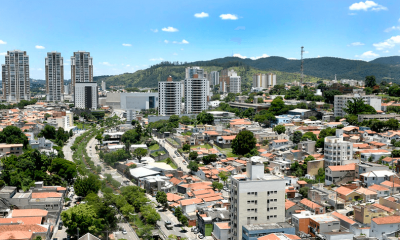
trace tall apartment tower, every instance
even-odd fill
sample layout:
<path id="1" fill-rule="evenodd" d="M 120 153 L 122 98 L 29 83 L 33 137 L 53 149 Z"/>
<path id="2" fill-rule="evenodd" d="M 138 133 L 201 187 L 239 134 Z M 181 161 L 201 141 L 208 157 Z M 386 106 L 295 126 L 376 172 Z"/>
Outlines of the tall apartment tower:
<path id="1" fill-rule="evenodd" d="M 170 75 L 167 80 L 168 81 L 163 81 L 158 83 L 159 105 L 159 115 L 177 115 L 181 114 L 181 103 L 182 99 L 181 82 L 176 81 L 176 82 L 172 81 L 172 77 Z"/>
<path id="2" fill-rule="evenodd" d="M 57 52 L 48 52 L 45 61 L 46 93 L 46 97 L 48 101 L 63 101 L 64 85 L 64 77 L 63 58 L 61 57 L 61 53 Z"/>
<path id="3" fill-rule="evenodd" d="M 98 87 L 96 82 L 76 82 L 74 96 L 74 102 L 75 108 L 81 109 L 85 109 L 96 110 L 98 106 Z"/>
<path id="4" fill-rule="evenodd" d="M 241 77 L 237 75 L 237 73 L 232 69 L 225 69 L 221 71 L 221 74 L 219 79 L 220 85 L 220 92 L 223 93 L 240 93 L 241 91 Z"/>
<path id="5" fill-rule="evenodd" d="M 238 74 L 235 72 L 233 72 L 229 78 L 230 78 L 230 85 L 229 92 L 232 93 L 241 93 L 241 77 L 236 75 Z"/>
<path id="6" fill-rule="evenodd" d="M 206 78 L 204 69 L 203 69 L 199 67 L 187 67 L 185 70 L 185 79 L 192 78 L 193 78 L 193 77 L 196 73 L 198 77 L 201 78 Z"/>
<path id="7" fill-rule="evenodd" d="M 184 81 L 184 93 L 185 107 L 184 112 L 188 114 L 199 113 L 207 109 L 207 104 L 209 100 L 209 82 L 206 78 L 198 76 L 198 74 L 193 74 L 192 78 L 186 78 Z"/>
<path id="8" fill-rule="evenodd" d="M 106 89 L 106 82 L 104 81 L 103 80 L 101 84 L 101 88 L 104 92 Z"/>
<path id="9" fill-rule="evenodd" d="M 331 166 L 344 165 L 349 164 L 354 162 L 358 162 L 358 160 L 353 160 L 353 143 L 348 141 L 343 141 L 343 129 L 336 129 L 336 136 L 329 136 L 325 138 L 324 143 L 324 156 L 325 166 Z"/>
<path id="10" fill-rule="evenodd" d="M 276 85 L 276 74 L 272 73 L 265 74 L 259 73 L 254 75 L 253 76 L 253 87 L 256 88 L 267 88 L 272 87 Z"/>
<path id="11" fill-rule="evenodd" d="M 210 85 L 212 86 L 219 85 L 219 72 L 217 71 L 212 71 L 209 76 Z"/>
<path id="12" fill-rule="evenodd" d="M 29 66 L 29 57 L 26 53 L 26 51 L 15 50 L 13 51 L 7 51 L 7 54 L 5 56 L 5 64 L 2 64 L 2 74 L 3 94 L 3 98 L 8 102 L 18 102 L 21 100 L 30 100 L 30 89 Z"/>
<path id="13" fill-rule="evenodd" d="M 242 240 L 242 226 L 253 224 L 251 225 L 271 223 L 285 222 L 285 184 L 284 179 L 270 174 L 264 174 L 264 167 L 262 162 L 256 161 L 248 161 L 246 168 L 246 174 L 230 176 L 232 181 L 230 199 L 231 204 L 230 209 L 231 217 L 230 226 L 232 231 L 230 236 L 232 240 Z"/>
<path id="14" fill-rule="evenodd" d="M 73 56 L 71 58 L 71 77 L 72 87 L 71 92 L 74 93 L 75 91 L 75 83 L 78 82 L 93 82 L 93 58 L 91 57 L 89 52 L 81 51 L 77 51 L 79 52 L 74 52 Z"/>

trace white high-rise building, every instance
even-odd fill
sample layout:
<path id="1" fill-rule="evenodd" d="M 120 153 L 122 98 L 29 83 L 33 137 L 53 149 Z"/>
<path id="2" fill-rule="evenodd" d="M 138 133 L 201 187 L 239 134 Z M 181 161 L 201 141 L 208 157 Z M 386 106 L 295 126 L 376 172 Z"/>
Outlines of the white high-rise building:
<path id="1" fill-rule="evenodd" d="M 63 58 L 61 57 L 61 53 L 57 52 L 48 52 L 45 60 L 46 88 L 46 92 L 47 96 L 46 97 L 48 101 L 63 101 L 64 85 L 64 71 Z"/>
<path id="2" fill-rule="evenodd" d="M 74 52 L 74 54 L 71 58 L 71 75 L 72 93 L 76 92 L 75 91 L 74 89 L 77 82 L 93 82 L 93 58 L 91 57 L 89 52 L 81 51 L 77 51 L 79 52 Z"/>
<path id="3" fill-rule="evenodd" d="M 365 104 L 367 104 L 371 106 L 376 110 L 381 110 L 381 103 L 382 105 L 381 97 L 374 95 L 366 95 L 354 94 L 351 94 L 347 95 L 335 95 L 334 98 L 334 116 L 337 117 L 344 117 L 347 113 L 342 109 L 346 107 L 346 103 L 350 100 L 351 102 L 353 98 L 361 98 L 363 99 Z"/>
<path id="4" fill-rule="evenodd" d="M 235 73 L 230 76 L 230 87 L 229 92 L 232 93 L 241 93 L 241 77 L 236 75 L 238 74 L 235 72 L 233 72 Z"/>
<path id="5" fill-rule="evenodd" d="M 181 114 L 181 104 L 182 100 L 181 89 L 181 82 L 176 81 L 176 82 L 172 81 L 172 76 L 168 77 L 167 81 L 163 81 L 158 83 L 159 105 L 159 115 L 177 115 Z"/>
<path id="6" fill-rule="evenodd" d="M 258 74 L 253 75 L 253 88 L 267 88 L 272 87 L 276 85 L 276 74 L 271 73 L 265 74 L 260 73 Z"/>
<path id="7" fill-rule="evenodd" d="M 76 82 L 75 84 L 74 101 L 75 108 L 82 109 L 89 109 L 93 110 L 97 109 L 98 103 L 98 87 L 96 82 Z"/>
<path id="8" fill-rule="evenodd" d="M 105 91 L 106 89 L 106 82 L 104 81 L 102 81 L 101 86 L 102 90 Z"/>
<path id="9" fill-rule="evenodd" d="M 207 109 L 207 103 L 208 105 L 210 91 L 209 82 L 206 78 L 198 76 L 197 74 L 193 74 L 193 78 L 186 78 L 184 81 L 184 87 L 185 113 L 190 114 L 195 113 L 199 113 Z"/>
<path id="10" fill-rule="evenodd" d="M 212 86 L 219 85 L 219 72 L 217 71 L 212 71 L 209 76 L 210 85 Z"/>
<path id="11" fill-rule="evenodd" d="M 203 78 L 204 77 L 205 79 L 204 73 L 205 75 L 204 69 L 194 66 L 196 67 L 187 67 L 185 70 L 185 79 L 192 78 L 193 78 L 193 77 L 196 73 L 199 78 Z"/>
<path id="12" fill-rule="evenodd" d="M 331 136 L 325 137 L 324 144 L 324 154 L 325 166 L 333 166 L 351 164 L 349 163 L 357 162 L 357 160 L 353 161 L 353 143 L 348 141 L 343 140 L 343 129 L 336 129 L 336 136 Z"/>
<path id="13" fill-rule="evenodd" d="M 26 53 L 26 51 L 15 50 L 11 51 L 7 51 L 7 53 L 5 56 L 5 64 L 2 64 L 2 76 L 3 94 L 3 98 L 8 102 L 19 102 L 22 100 L 30 100 L 30 89 L 29 66 L 29 57 Z"/>
<path id="14" fill-rule="evenodd" d="M 242 225 L 285 222 L 285 181 L 283 178 L 269 174 L 264 174 L 264 166 L 262 162 L 254 161 L 247 162 L 246 174 L 230 176 L 232 182 L 231 187 L 230 200 L 231 204 L 230 208 L 231 218 L 230 224 L 231 232 L 230 236 L 232 240 L 242 240 Z"/>

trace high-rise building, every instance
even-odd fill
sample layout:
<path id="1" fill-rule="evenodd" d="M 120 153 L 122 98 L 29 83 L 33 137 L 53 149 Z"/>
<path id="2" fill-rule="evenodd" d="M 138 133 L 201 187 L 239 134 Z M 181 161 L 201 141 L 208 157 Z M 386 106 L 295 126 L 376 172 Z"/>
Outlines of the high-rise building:
<path id="1" fill-rule="evenodd" d="M 71 58 L 71 73 L 72 93 L 76 92 L 75 91 L 74 89 L 77 82 L 93 82 L 93 58 L 91 57 L 89 52 L 81 51 L 77 51 L 79 52 L 74 52 L 74 54 Z"/>
<path id="2" fill-rule="evenodd" d="M 181 114 L 181 104 L 182 100 L 181 89 L 181 82 L 176 81 L 176 82 L 172 81 L 172 77 L 170 75 L 167 80 L 167 81 L 160 82 L 158 83 L 159 105 L 159 115 L 177 115 Z"/>
<path id="3" fill-rule="evenodd" d="M 337 117 L 344 117 L 347 113 L 342 109 L 346 107 L 346 103 L 349 101 L 353 101 L 353 98 L 362 98 L 365 104 L 372 106 L 375 110 L 380 111 L 381 109 L 382 101 L 381 97 L 374 95 L 367 95 L 359 94 L 355 93 L 357 94 L 341 95 L 335 95 L 334 98 L 334 116 Z"/>
<path id="4" fill-rule="evenodd" d="M 203 71 L 205 70 L 199 67 L 187 67 L 185 70 L 185 79 L 192 78 L 193 78 L 194 75 L 197 74 L 198 78 L 206 78 L 206 76 L 204 76 L 205 72 Z"/>
<path id="5" fill-rule="evenodd" d="M 264 166 L 262 162 L 254 161 L 247 161 L 246 174 L 236 175 L 231 176 L 231 181 L 232 181 L 230 199 L 231 204 L 230 209 L 231 217 L 230 226 L 231 230 L 231 240 L 242 240 L 242 226 L 259 224 L 285 222 L 285 180 L 277 176 L 269 174 L 264 174 Z"/>
<path id="6" fill-rule="evenodd" d="M 7 53 L 5 56 L 5 64 L 2 65 L 2 76 L 3 94 L 3 98 L 8 102 L 18 102 L 21 100 L 30 100 L 30 89 L 29 66 L 29 57 L 26 53 L 26 51 L 15 50 L 11 51 L 7 51 Z"/>
<path id="7" fill-rule="evenodd" d="M 217 71 L 213 71 L 209 74 L 209 79 L 211 87 L 212 86 L 219 85 L 219 72 Z"/>
<path id="8" fill-rule="evenodd" d="M 101 86 L 102 90 L 105 91 L 106 89 L 106 82 L 104 81 L 102 81 Z"/>
<path id="9" fill-rule="evenodd" d="M 238 74 L 235 72 L 234 72 L 229 76 L 230 80 L 229 92 L 232 93 L 241 93 L 241 77 L 236 75 Z"/>
<path id="10" fill-rule="evenodd" d="M 353 162 L 353 143 L 348 141 L 343 141 L 343 129 L 336 129 L 336 136 L 331 136 L 325 137 L 324 144 L 324 156 L 325 166 L 330 166 L 345 165 Z M 356 159 L 355 162 L 359 162 Z"/>
<path id="11" fill-rule="evenodd" d="M 221 74 L 219 79 L 220 87 L 220 92 L 223 93 L 240 93 L 241 91 L 241 77 L 237 75 L 237 73 L 232 69 L 225 69 L 221 71 Z"/>
<path id="12" fill-rule="evenodd" d="M 194 113 L 199 113 L 207 109 L 207 105 L 209 98 L 209 82 L 206 78 L 198 76 L 197 74 L 193 74 L 192 78 L 186 78 L 184 81 L 184 91 L 185 109 L 185 113 L 189 114 Z"/>
<path id="13" fill-rule="evenodd" d="M 82 109 L 89 109 L 93 110 L 97 109 L 98 103 L 98 87 L 96 82 L 76 82 L 75 84 L 74 101 L 75 108 Z"/>
<path id="14" fill-rule="evenodd" d="M 46 92 L 47 96 L 46 97 L 48 101 L 63 101 L 64 85 L 64 77 L 63 58 L 61 57 L 61 53 L 57 52 L 48 52 L 45 61 L 45 68 L 46 88 Z"/>
<path id="15" fill-rule="evenodd" d="M 271 73 L 265 74 L 259 73 L 254 75 L 253 76 L 253 88 L 267 88 L 272 87 L 276 85 L 276 74 Z"/>

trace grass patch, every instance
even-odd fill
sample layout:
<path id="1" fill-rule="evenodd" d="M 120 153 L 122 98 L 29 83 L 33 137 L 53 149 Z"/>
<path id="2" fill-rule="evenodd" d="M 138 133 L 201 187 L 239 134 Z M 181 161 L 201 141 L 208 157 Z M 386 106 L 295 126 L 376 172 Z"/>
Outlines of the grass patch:
<path id="1" fill-rule="evenodd" d="M 390 96 L 386 94 L 379 94 L 376 96 L 379 96 L 383 98 L 387 98 L 392 99 L 400 100 L 400 97 Z"/>
<path id="2" fill-rule="evenodd" d="M 237 155 L 232 153 L 232 148 L 224 148 L 224 149 L 217 146 L 216 146 L 219 151 L 224 154 L 228 157 L 237 157 Z"/>
<path id="3" fill-rule="evenodd" d="M 171 138 L 167 138 L 169 142 L 175 145 L 178 145 L 179 147 L 179 145 L 176 141 Z"/>
<path id="4" fill-rule="evenodd" d="M 150 145 L 149 150 L 158 150 L 159 149 L 159 145 L 157 144 L 155 144 L 151 146 Z"/>
<path id="5" fill-rule="evenodd" d="M 198 145 L 192 146 L 189 148 L 194 149 L 199 147 L 202 148 L 210 149 L 213 147 L 211 145 L 207 144 L 203 145 Z"/>
<path id="6" fill-rule="evenodd" d="M 157 158 L 158 156 L 157 152 L 158 153 L 160 153 L 160 155 L 164 155 L 165 153 L 165 151 L 159 151 L 155 152 L 151 154 L 150 154 L 153 158 Z"/>
<path id="7" fill-rule="evenodd" d="M 174 164 L 175 163 L 171 161 L 171 163 L 168 163 L 167 162 L 167 159 L 161 161 L 159 162 L 163 162 L 166 163 L 172 167 L 173 169 L 177 169 L 178 167 Z"/>

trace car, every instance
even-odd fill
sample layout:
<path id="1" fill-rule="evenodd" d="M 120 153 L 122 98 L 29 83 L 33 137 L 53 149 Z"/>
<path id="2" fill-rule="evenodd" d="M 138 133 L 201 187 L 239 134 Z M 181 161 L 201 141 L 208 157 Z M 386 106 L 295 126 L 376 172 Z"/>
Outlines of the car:
<path id="1" fill-rule="evenodd" d="M 58 230 L 62 230 L 62 226 L 63 228 L 62 224 L 59 224 L 58 229 Z"/>
<path id="2" fill-rule="evenodd" d="M 371 203 L 371 204 L 375 203 L 375 200 L 373 199 L 371 199 L 367 201 L 367 203 Z"/>
<path id="3" fill-rule="evenodd" d="M 127 233 L 128 232 L 124 229 L 122 229 L 121 233 L 122 231 L 122 234 L 126 235 Z"/>

